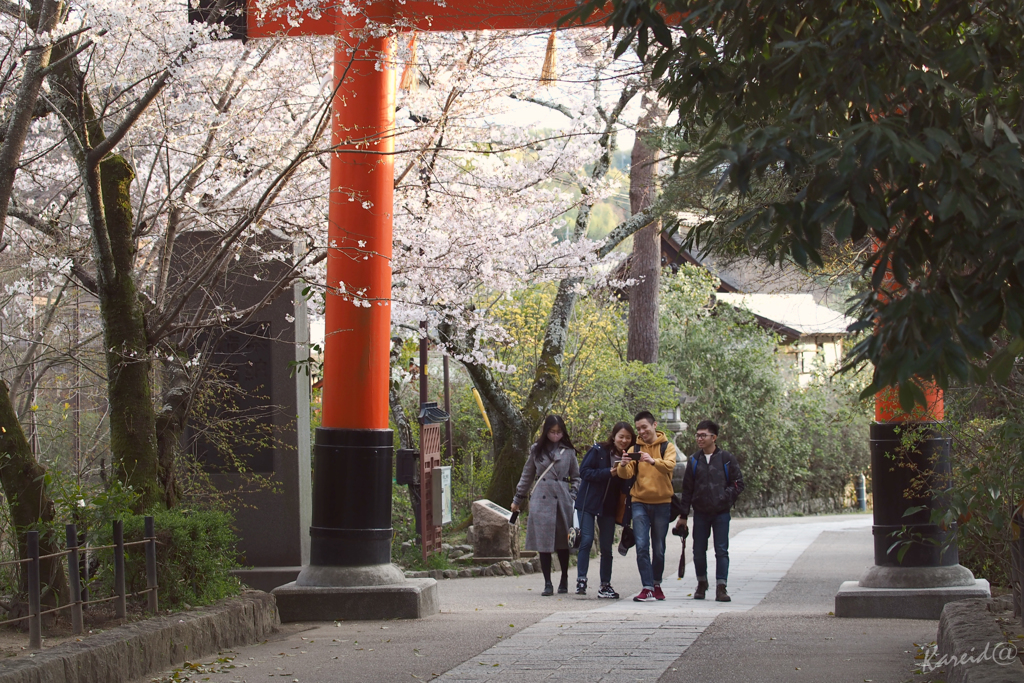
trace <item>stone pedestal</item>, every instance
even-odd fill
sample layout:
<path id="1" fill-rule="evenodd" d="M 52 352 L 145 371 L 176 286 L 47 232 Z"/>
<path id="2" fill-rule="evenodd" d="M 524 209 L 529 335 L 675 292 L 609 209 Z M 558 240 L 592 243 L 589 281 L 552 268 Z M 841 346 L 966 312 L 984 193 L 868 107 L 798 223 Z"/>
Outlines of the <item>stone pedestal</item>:
<path id="1" fill-rule="evenodd" d="M 474 549 L 474 561 L 486 560 L 492 562 L 502 560 L 519 559 L 519 550 L 518 527 L 510 524 L 511 512 L 487 499 L 475 501 L 472 505 L 473 523 L 470 536 Z"/>
<path id="2" fill-rule="evenodd" d="M 865 588 L 857 581 L 844 581 L 835 597 L 835 616 L 855 618 L 922 619 L 938 620 L 946 603 L 965 599 L 990 597 L 989 582 L 983 579 L 975 579 L 973 585 L 965 586 L 921 588 Z"/>
<path id="3" fill-rule="evenodd" d="M 345 567 L 305 566 L 296 580 L 273 590 L 282 622 L 311 621 L 390 619 L 409 619 L 422 618 L 439 612 L 439 601 L 436 581 L 432 579 L 406 579 L 401 569 L 392 564 Z"/>
<path id="4" fill-rule="evenodd" d="M 439 601 L 436 581 L 432 579 L 407 579 L 401 584 L 385 586 L 326 587 L 316 586 L 298 586 L 293 582 L 272 590 L 282 622 L 349 620 L 408 619 L 422 618 L 439 612 Z"/>

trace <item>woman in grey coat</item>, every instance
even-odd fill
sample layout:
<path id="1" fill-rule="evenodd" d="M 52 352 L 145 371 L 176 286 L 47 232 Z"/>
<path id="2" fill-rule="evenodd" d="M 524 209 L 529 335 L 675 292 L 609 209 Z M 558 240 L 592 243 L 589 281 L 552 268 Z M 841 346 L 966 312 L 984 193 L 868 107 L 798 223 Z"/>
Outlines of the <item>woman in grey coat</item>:
<path id="1" fill-rule="evenodd" d="M 558 553 L 561 570 L 561 577 L 558 593 L 567 593 L 569 554 L 568 532 L 572 525 L 573 505 L 580 482 L 579 467 L 575 451 L 562 418 L 556 415 L 550 415 L 545 418 L 538 441 L 532 445 L 511 507 L 512 511 L 518 511 L 526 500 L 531 500 L 527 526 L 526 549 L 539 552 L 545 585 L 542 595 L 549 596 L 554 593 L 551 579 L 552 552 Z"/>

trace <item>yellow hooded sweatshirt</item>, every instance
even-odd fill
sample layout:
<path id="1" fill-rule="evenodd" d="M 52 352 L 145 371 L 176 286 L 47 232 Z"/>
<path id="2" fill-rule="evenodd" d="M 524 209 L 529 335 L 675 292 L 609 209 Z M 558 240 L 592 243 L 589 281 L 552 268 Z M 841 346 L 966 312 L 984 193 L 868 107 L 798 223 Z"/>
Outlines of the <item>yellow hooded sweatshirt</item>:
<path id="1" fill-rule="evenodd" d="M 632 488 L 632 501 L 648 504 L 660 504 L 669 503 L 673 494 L 672 476 L 677 456 L 675 445 L 668 441 L 664 456 L 661 455 L 661 444 L 667 442 L 664 432 L 658 431 L 654 443 L 647 444 L 638 438 L 637 446 L 630 451 L 640 450 L 650 455 L 655 460 L 653 464 L 634 460 L 625 456 L 619 463 L 616 474 L 621 479 L 628 480 L 636 474 L 637 478 Z"/>

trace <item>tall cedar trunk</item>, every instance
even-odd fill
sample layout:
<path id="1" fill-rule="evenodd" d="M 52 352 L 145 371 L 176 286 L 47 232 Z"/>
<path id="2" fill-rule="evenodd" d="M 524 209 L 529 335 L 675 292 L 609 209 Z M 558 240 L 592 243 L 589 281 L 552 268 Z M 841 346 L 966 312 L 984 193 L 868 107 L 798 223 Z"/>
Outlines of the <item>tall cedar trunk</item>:
<path id="1" fill-rule="evenodd" d="M 52 528 L 55 517 L 54 506 L 45 489 L 45 470 L 32 456 L 31 449 L 19 422 L 6 383 L 0 380 L 0 481 L 17 534 L 19 559 L 27 558 L 27 530 L 40 530 L 40 555 L 48 555 L 63 550 L 59 532 L 54 534 Z M 67 604 L 69 589 L 60 556 L 41 560 L 40 575 L 44 601 L 46 605 Z M 22 589 L 27 584 L 22 571 Z"/>
<path id="2" fill-rule="evenodd" d="M 160 472 L 156 433 L 156 419 L 151 393 L 150 372 L 151 368 L 143 309 L 133 276 L 135 254 L 130 189 L 135 174 L 126 160 L 118 155 L 109 155 L 99 166 L 102 202 L 114 275 L 112 279 L 99 278 L 99 301 L 103 320 L 107 365 L 111 452 L 119 480 L 141 494 L 141 508 L 164 502 L 158 479 Z"/>
<path id="3" fill-rule="evenodd" d="M 635 234 L 630 262 L 629 277 L 640 281 L 629 289 L 628 336 L 627 360 L 654 363 L 658 361 L 659 323 L 659 309 L 658 298 L 661 261 L 660 246 L 660 222 L 654 221 Z M 648 90 L 643 96 L 644 115 L 639 119 L 636 139 L 631 155 L 630 178 L 630 204 L 632 213 L 637 214 L 654 204 L 655 190 L 656 158 L 657 150 L 649 145 L 646 136 L 652 128 L 658 124 L 660 117 L 657 111 L 656 100 Z"/>

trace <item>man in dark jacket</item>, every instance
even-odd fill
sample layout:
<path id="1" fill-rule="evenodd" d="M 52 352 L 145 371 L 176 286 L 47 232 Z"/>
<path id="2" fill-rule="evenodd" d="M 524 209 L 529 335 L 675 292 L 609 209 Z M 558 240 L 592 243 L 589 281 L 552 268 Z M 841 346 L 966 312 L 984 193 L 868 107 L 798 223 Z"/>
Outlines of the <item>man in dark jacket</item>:
<path id="1" fill-rule="evenodd" d="M 730 453 L 719 448 L 716 444 L 720 425 L 710 420 L 698 423 L 696 436 L 699 450 L 688 459 L 679 502 L 680 515 L 676 525 L 679 529 L 687 526 L 686 519 L 692 505 L 694 516 L 692 532 L 694 563 L 699 584 L 693 595 L 694 599 L 704 599 L 709 586 L 707 574 L 707 548 L 709 539 L 713 531 L 716 562 L 716 601 L 731 602 L 726 589 L 729 564 L 728 548 L 730 515 L 729 511 L 744 488 L 742 476 L 737 459 Z"/>

